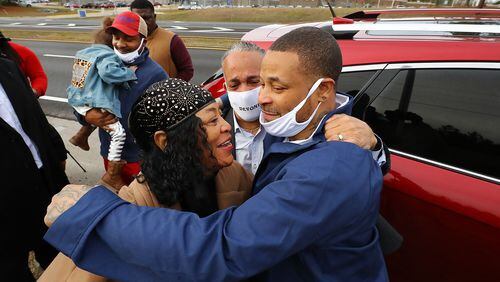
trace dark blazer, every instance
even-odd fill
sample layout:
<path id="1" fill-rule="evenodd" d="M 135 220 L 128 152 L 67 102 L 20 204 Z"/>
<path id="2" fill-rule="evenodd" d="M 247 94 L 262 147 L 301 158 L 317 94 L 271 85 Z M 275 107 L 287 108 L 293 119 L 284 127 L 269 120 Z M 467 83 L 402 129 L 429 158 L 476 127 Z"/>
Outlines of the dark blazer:
<path id="1" fill-rule="evenodd" d="M 4 232 L 0 232 L 0 243 L 3 247 L 7 244 L 18 244 L 23 246 L 36 240 L 43 225 L 43 217 L 52 196 L 68 183 L 68 179 L 61 165 L 66 158 L 66 150 L 59 134 L 48 122 L 26 79 L 15 63 L 3 57 L 0 57 L 0 82 L 10 101 L 24 130 L 38 149 L 43 165 L 41 171 L 37 168 L 33 156 L 19 133 L 0 118 L 0 170 L 2 182 L 1 188 L 2 194 L 0 198 L 0 213 L 4 226 L 9 227 Z"/>

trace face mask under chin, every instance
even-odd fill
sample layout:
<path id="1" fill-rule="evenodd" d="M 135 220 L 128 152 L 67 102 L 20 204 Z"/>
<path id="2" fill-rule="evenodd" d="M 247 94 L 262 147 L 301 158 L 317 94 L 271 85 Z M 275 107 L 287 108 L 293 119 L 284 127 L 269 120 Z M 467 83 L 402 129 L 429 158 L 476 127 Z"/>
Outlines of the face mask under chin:
<path id="1" fill-rule="evenodd" d="M 296 114 L 300 111 L 307 101 L 317 89 L 323 80 L 323 78 L 319 78 L 313 85 L 304 99 L 289 112 L 274 120 L 270 121 L 266 121 L 262 113 L 260 115 L 260 122 L 266 131 L 268 133 L 274 136 L 281 137 L 292 137 L 303 131 L 311 122 L 316 114 L 322 102 L 318 103 L 318 104 L 313 112 L 306 121 L 302 122 L 298 122 L 296 119 Z"/>
<path id="2" fill-rule="evenodd" d="M 138 48 L 135 50 L 131 52 L 127 53 L 122 53 L 117 49 L 114 46 L 114 51 L 117 56 L 124 62 L 126 63 L 130 63 L 132 62 L 140 56 L 142 52 L 140 54 L 139 51 L 142 47 L 144 40 L 144 38 L 142 38 Z"/>

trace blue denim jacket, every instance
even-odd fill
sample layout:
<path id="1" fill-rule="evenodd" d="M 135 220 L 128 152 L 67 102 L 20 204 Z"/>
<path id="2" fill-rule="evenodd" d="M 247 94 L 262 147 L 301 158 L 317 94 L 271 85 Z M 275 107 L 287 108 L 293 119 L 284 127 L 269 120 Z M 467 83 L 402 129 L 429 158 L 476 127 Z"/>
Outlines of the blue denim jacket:
<path id="1" fill-rule="evenodd" d="M 73 67 L 71 84 L 67 89 L 68 101 L 71 106 L 87 106 L 91 108 L 104 108 L 121 119 L 121 114 L 119 94 L 122 87 L 126 89 L 130 88 L 127 82 L 137 79 L 133 71 L 126 67 L 121 60 L 110 47 L 102 44 L 93 44 L 92 46 L 84 49 L 77 52 Z"/>

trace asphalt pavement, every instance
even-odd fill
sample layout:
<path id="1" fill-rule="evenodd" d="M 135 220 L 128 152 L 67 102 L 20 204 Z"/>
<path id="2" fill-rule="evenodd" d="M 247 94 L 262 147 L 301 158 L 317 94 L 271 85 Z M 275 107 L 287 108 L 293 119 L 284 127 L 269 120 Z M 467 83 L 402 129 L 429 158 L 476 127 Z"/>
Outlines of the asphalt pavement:
<path id="1" fill-rule="evenodd" d="M 61 136 L 67 149 L 72 154 L 67 156 L 66 167 L 66 173 L 71 183 L 76 184 L 84 184 L 92 186 L 96 184 L 105 172 L 102 158 L 100 155 L 100 145 L 97 130 L 89 138 L 90 151 L 84 151 L 68 142 L 68 141 L 78 130 L 81 126 L 75 121 L 47 116 L 49 123 L 54 126 Z M 83 168 L 83 169 L 76 163 L 78 162 Z"/>
<path id="2" fill-rule="evenodd" d="M 46 114 L 50 116 L 68 119 L 74 119 L 71 108 L 66 101 L 66 89 L 70 81 L 73 61 L 73 57 L 77 51 L 88 46 L 88 44 L 52 42 L 30 41 L 21 40 L 16 42 L 26 46 L 35 52 L 40 60 L 48 77 L 48 89 L 45 97 L 40 99 L 40 103 Z M 196 49 L 189 49 L 193 62 L 195 70 L 195 74 L 191 82 L 198 85 L 212 75 L 220 67 L 220 61 L 223 51 Z"/>
<path id="3" fill-rule="evenodd" d="M 240 23 L 218 22 L 194 22 L 172 21 L 158 21 L 159 27 L 167 28 L 182 36 L 199 36 L 222 37 L 241 38 L 247 32 L 261 26 L 266 25 L 265 23 Z M 0 18 L 0 29 L 40 30 L 79 31 L 92 31 L 101 28 L 101 19 L 96 18 L 82 19 L 63 19 L 41 18 Z"/>

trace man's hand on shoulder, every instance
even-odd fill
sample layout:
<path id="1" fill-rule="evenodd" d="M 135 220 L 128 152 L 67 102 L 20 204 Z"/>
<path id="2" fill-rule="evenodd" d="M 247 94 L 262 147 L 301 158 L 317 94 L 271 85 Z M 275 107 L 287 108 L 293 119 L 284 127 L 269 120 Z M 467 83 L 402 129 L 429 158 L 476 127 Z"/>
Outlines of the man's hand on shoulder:
<path id="1" fill-rule="evenodd" d="M 328 141 L 338 141 L 349 142 L 354 144 L 364 149 L 371 150 L 376 147 L 377 143 L 377 139 L 371 128 L 364 122 L 356 118 L 343 114 L 337 114 L 339 115 L 334 115 L 326 121 L 325 126 L 325 136 Z"/>
<path id="2" fill-rule="evenodd" d="M 81 185 L 69 184 L 64 187 L 60 192 L 53 196 L 51 202 L 47 208 L 47 213 L 44 219 L 45 224 L 49 227 L 56 221 L 59 216 L 76 204 L 76 202 L 92 188 L 85 185 Z"/>
<path id="3" fill-rule="evenodd" d="M 85 119 L 86 122 L 93 125 L 104 129 L 105 130 L 109 130 L 109 129 L 108 125 L 112 124 L 118 121 L 118 120 L 115 115 L 111 114 L 110 112 L 104 111 L 98 108 L 93 108 L 86 112 Z"/>

